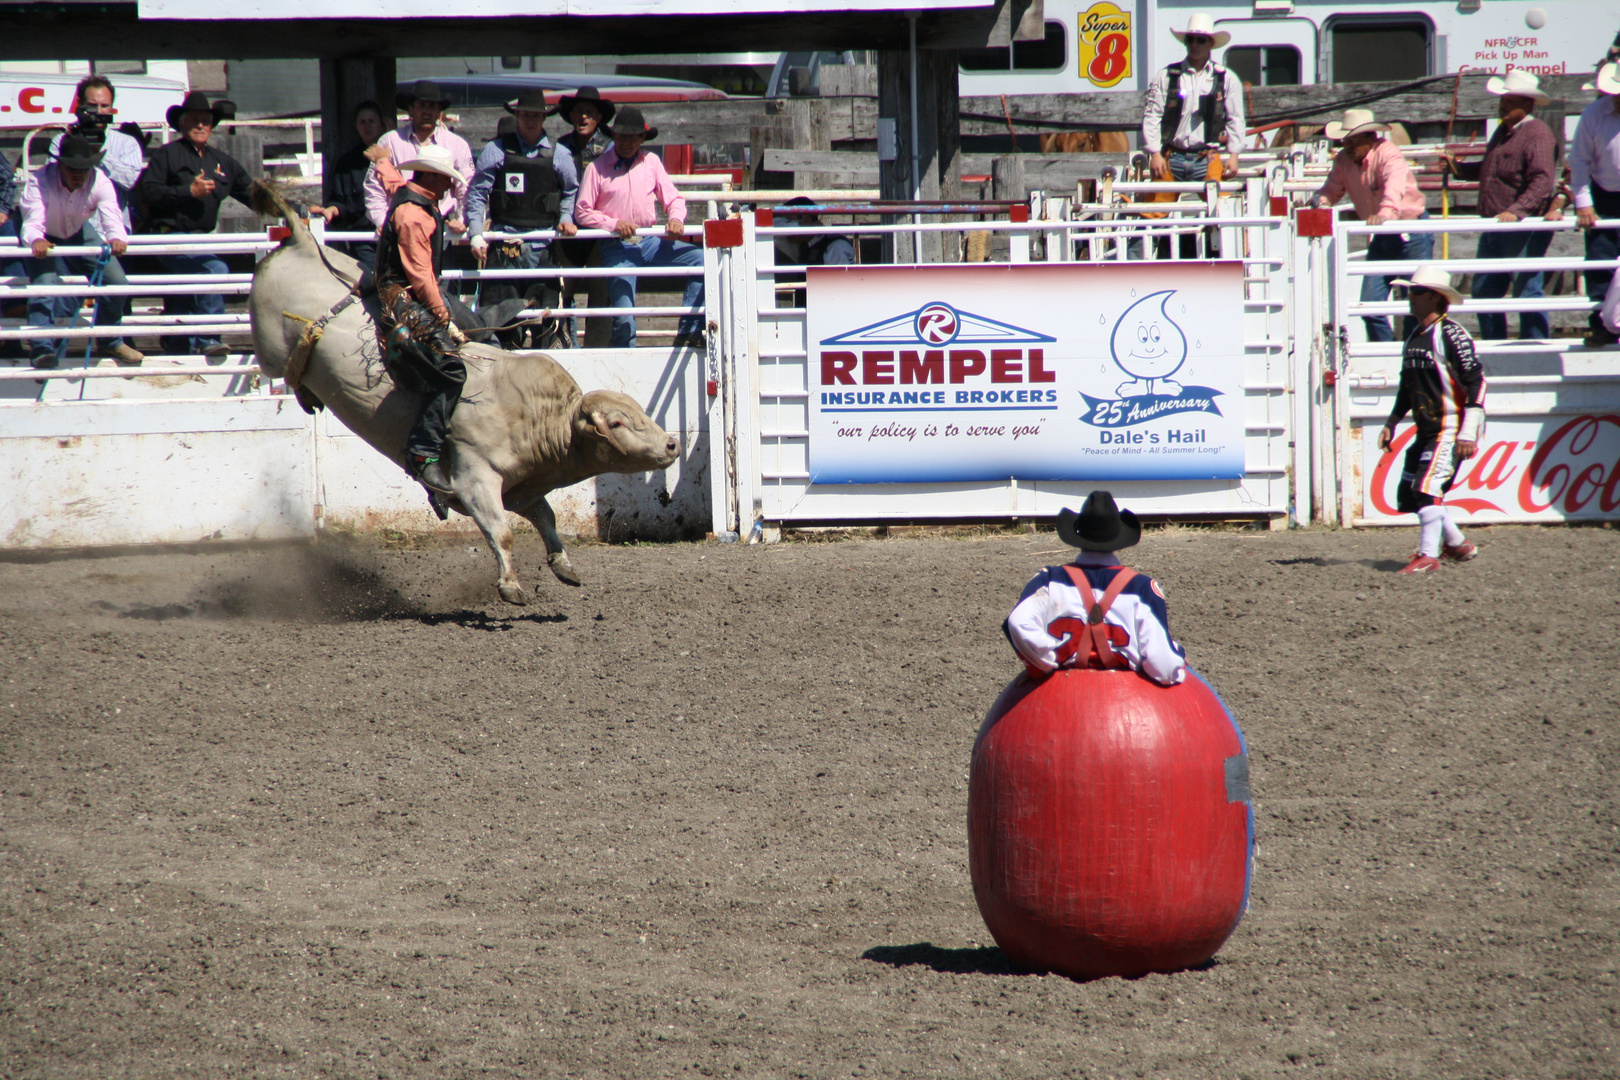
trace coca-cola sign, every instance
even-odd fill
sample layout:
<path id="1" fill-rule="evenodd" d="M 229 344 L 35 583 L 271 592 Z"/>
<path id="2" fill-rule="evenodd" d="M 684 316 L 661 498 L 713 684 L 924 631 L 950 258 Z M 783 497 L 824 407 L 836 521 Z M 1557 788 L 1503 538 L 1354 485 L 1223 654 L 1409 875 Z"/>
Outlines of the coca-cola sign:
<path id="1" fill-rule="evenodd" d="M 1444 502 L 1472 518 L 1488 520 L 1548 520 L 1620 517 L 1620 414 L 1585 414 L 1524 420 L 1491 420 L 1476 456 L 1461 465 L 1459 477 Z M 1368 518 L 1398 517 L 1395 501 L 1406 450 L 1416 433 L 1409 425 L 1398 433 L 1388 454 L 1376 448 L 1377 426 L 1364 427 L 1364 460 L 1377 462 L 1369 474 L 1365 511 Z"/>

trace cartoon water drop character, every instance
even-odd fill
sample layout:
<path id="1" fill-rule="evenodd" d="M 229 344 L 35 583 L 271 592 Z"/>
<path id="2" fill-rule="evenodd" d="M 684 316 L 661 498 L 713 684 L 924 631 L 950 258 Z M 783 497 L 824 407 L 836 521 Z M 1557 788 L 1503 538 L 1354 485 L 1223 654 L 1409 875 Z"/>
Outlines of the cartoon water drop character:
<path id="1" fill-rule="evenodd" d="M 1175 289 L 1149 294 L 1129 307 L 1115 324 L 1111 339 L 1111 350 L 1116 365 L 1133 379 L 1115 388 L 1119 397 L 1136 397 L 1150 395 L 1178 396 L 1183 386 L 1168 378 L 1183 366 L 1187 355 L 1187 341 L 1181 329 L 1169 316 L 1166 306 Z"/>

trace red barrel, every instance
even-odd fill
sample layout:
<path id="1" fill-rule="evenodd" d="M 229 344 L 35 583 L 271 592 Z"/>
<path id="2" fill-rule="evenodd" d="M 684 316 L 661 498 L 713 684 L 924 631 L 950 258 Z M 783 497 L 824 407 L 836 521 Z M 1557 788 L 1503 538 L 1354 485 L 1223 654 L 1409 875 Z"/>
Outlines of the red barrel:
<path id="1" fill-rule="evenodd" d="M 982 726 L 973 752 L 969 797 L 969 847 L 972 884 L 981 913 L 1001 950 L 1018 966 L 1084 978 L 1174 971 L 1201 963 L 1216 954 L 1246 910 L 1254 838 L 1246 750 L 1241 731 L 1216 693 L 1192 670 L 1180 686 L 1165 688 L 1131 672 L 1073 669 L 1036 682 L 1021 675 L 1002 692 Z"/>

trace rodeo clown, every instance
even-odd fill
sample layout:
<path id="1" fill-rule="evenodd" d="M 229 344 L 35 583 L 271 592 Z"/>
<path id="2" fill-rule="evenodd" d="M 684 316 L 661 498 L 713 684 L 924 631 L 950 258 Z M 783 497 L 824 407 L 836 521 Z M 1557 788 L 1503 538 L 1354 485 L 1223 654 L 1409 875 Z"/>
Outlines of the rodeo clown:
<path id="1" fill-rule="evenodd" d="M 1417 434 L 1408 448 L 1397 492 L 1397 510 L 1419 515 L 1420 541 L 1418 554 L 1399 573 L 1422 574 L 1438 569 L 1440 556 L 1459 562 L 1476 558 L 1478 551 L 1449 517 L 1443 504 L 1444 495 L 1453 486 L 1460 463 L 1474 457 L 1485 420 L 1486 381 L 1469 333 L 1446 315 L 1451 304 L 1462 302 L 1462 295 L 1451 285 L 1450 274 L 1431 264 L 1421 264 L 1409 279 L 1391 282 L 1407 288 L 1410 312 L 1417 325 L 1405 341 L 1398 392 L 1391 413 L 1378 438 L 1378 449 L 1389 452 L 1397 425 L 1410 411 Z"/>
<path id="2" fill-rule="evenodd" d="M 1043 679 L 1059 668 L 1082 667 L 1138 671 L 1164 686 L 1180 684 L 1186 677 L 1184 650 L 1169 634 L 1166 601 L 1156 581 L 1122 565 L 1114 552 L 1138 544 L 1142 530 L 1135 514 L 1119 509 L 1109 491 L 1093 491 L 1078 513 L 1064 508 L 1057 521 L 1058 537 L 1081 552 L 1070 565 L 1043 568 L 1028 584 L 1002 627 L 1031 678 Z"/>
<path id="3" fill-rule="evenodd" d="M 456 350 L 466 339 L 454 325 L 440 287 L 446 224 L 439 203 L 454 183 L 465 183 L 449 150 L 430 144 L 418 147 L 414 157 L 395 166 L 385 159 L 376 161 L 379 178 L 390 193 L 390 205 L 380 233 L 374 270 L 380 310 L 378 332 L 391 365 L 409 374 L 425 393 L 424 401 L 407 438 L 405 464 L 408 471 L 432 493 L 451 493 L 450 478 L 440 459 L 448 433 L 448 426 L 466 380 L 466 369 Z M 414 174 L 407 183 L 400 174 Z"/>

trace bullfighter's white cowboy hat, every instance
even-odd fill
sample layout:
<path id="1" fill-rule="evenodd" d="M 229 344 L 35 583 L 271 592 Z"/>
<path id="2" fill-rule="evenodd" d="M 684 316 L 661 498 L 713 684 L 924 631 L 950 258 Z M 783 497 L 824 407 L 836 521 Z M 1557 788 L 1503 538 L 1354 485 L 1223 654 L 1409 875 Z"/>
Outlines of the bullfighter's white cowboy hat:
<path id="1" fill-rule="evenodd" d="M 1207 35 L 1213 38 L 1213 48 L 1220 48 L 1226 46 L 1232 38 L 1229 32 L 1215 30 L 1212 18 L 1206 13 L 1199 12 L 1189 15 L 1187 28 L 1183 31 L 1171 27 L 1171 33 L 1179 40 L 1184 41 L 1189 34 Z"/>
<path id="2" fill-rule="evenodd" d="M 1598 71 L 1594 80 L 1594 87 L 1598 93 L 1611 96 L 1620 94 L 1620 63 L 1611 62 L 1603 65 Z"/>
<path id="3" fill-rule="evenodd" d="M 1377 122 L 1373 112 L 1367 109 L 1349 109 L 1344 112 L 1342 120 L 1327 123 L 1324 128 L 1324 135 L 1330 140 L 1337 141 L 1366 132 L 1389 132 L 1389 125 Z"/>
<path id="4" fill-rule="evenodd" d="M 1421 264 L 1414 272 L 1410 279 L 1399 279 L 1391 281 L 1392 285 L 1421 288 L 1431 290 L 1445 296 L 1451 304 L 1460 304 L 1464 298 L 1451 284 L 1451 275 L 1434 264 Z"/>
<path id="5" fill-rule="evenodd" d="M 401 172 L 427 171 L 439 173 L 466 184 L 466 179 L 457 169 L 450 151 L 438 145 L 429 144 L 421 147 L 414 158 L 399 164 L 398 167 Z"/>
<path id="6" fill-rule="evenodd" d="M 1501 96 L 1521 96 L 1533 99 L 1537 105 L 1547 105 L 1551 100 L 1550 96 L 1539 88 L 1539 78 L 1534 74 L 1518 68 L 1509 71 L 1505 77 L 1494 76 L 1487 80 L 1486 89 L 1490 94 Z"/>

